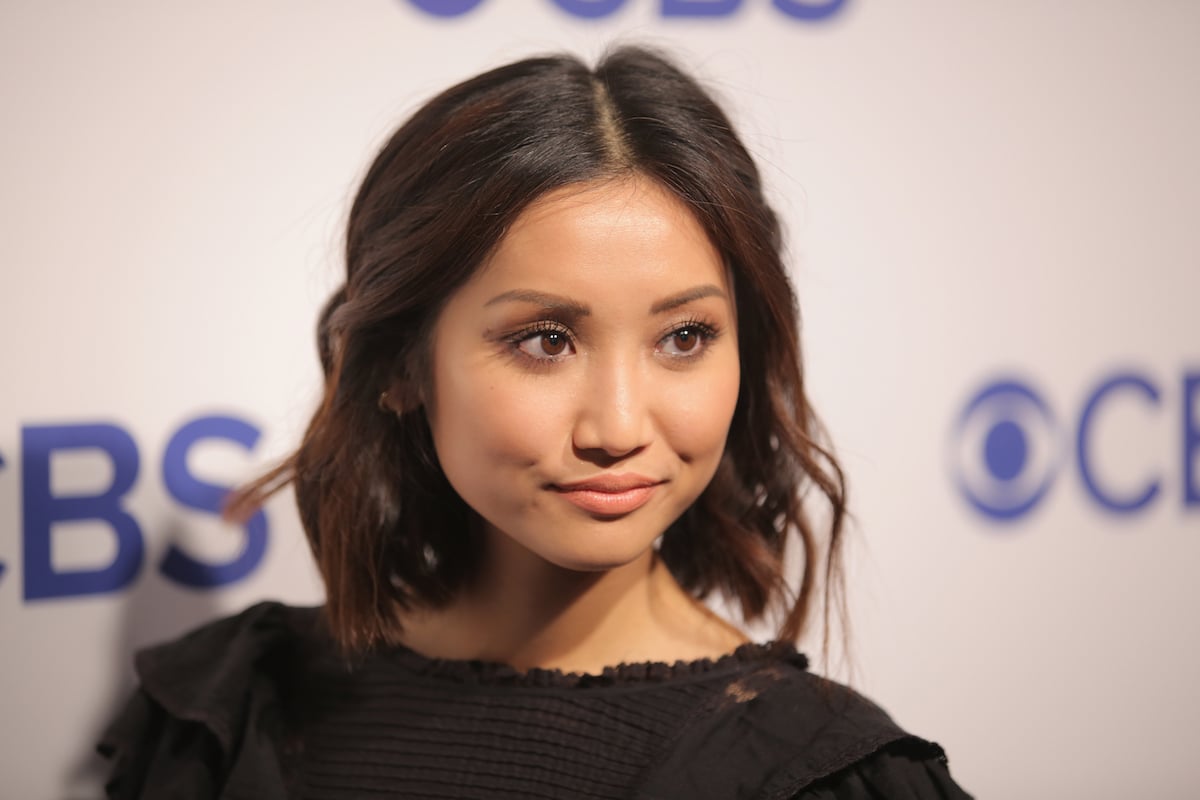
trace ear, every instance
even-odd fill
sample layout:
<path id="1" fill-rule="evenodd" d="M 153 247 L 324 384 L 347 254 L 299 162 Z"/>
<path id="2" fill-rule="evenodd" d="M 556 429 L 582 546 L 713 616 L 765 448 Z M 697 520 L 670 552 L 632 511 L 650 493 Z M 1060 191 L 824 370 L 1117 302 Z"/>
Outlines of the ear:
<path id="1" fill-rule="evenodd" d="M 410 413 L 419 409 L 424 405 L 424 392 L 418 382 L 401 378 L 392 382 L 379 396 L 378 403 L 381 410 L 398 415 Z"/>
<path id="2" fill-rule="evenodd" d="M 403 354 L 398 362 L 394 363 L 389 382 L 384 386 L 378 402 L 381 409 L 399 416 L 414 412 L 426 406 L 430 398 L 429 384 L 431 380 L 427 350 L 419 346 Z"/>

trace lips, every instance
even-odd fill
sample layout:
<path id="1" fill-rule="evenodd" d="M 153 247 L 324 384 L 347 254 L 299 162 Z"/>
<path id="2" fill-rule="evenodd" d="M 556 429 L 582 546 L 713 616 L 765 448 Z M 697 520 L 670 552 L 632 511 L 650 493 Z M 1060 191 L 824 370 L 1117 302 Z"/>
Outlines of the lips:
<path id="1" fill-rule="evenodd" d="M 618 516 L 632 512 L 649 501 L 663 481 L 637 475 L 604 475 L 577 482 L 553 485 L 553 489 L 574 505 L 592 514 L 604 516 Z"/>

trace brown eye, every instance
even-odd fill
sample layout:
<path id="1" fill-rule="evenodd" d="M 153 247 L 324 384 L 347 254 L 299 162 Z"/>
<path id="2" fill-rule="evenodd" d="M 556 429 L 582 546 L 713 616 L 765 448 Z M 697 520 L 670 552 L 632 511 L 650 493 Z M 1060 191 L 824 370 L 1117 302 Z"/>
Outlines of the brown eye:
<path id="1" fill-rule="evenodd" d="M 517 343 L 517 348 L 526 355 L 535 359 L 550 360 L 565 355 L 569 355 L 572 350 L 572 344 L 569 336 L 565 331 L 553 330 L 540 330 L 531 332 Z"/>
<path id="2" fill-rule="evenodd" d="M 660 341 L 659 348 L 662 353 L 669 356 L 679 358 L 687 357 L 694 358 L 701 355 L 717 334 L 711 327 L 696 323 L 688 323 L 682 325 L 669 333 Z"/>
<path id="3" fill-rule="evenodd" d="M 684 328 L 677 331 L 673 334 L 673 338 L 675 346 L 677 352 L 688 352 L 694 349 L 697 345 L 699 341 L 699 335 L 697 331 L 691 328 Z"/>
<path id="4" fill-rule="evenodd" d="M 550 356 L 554 356 L 559 355 L 565 351 L 567 346 L 567 339 L 561 332 L 545 332 L 540 336 L 541 342 L 541 348 L 544 354 Z"/>

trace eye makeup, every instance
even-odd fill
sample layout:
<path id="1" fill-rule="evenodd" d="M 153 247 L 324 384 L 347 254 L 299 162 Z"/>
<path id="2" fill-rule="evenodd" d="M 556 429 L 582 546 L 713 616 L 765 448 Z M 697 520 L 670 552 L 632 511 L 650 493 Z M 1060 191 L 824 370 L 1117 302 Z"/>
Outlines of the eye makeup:
<path id="1" fill-rule="evenodd" d="M 569 325 L 557 319 L 544 318 L 516 327 L 513 331 L 487 336 L 499 344 L 503 351 L 523 365 L 534 368 L 548 368 L 577 354 L 579 337 Z M 722 334 L 722 329 L 716 322 L 697 316 L 689 316 L 667 326 L 655 340 L 654 351 L 674 367 L 684 367 L 699 360 Z"/>

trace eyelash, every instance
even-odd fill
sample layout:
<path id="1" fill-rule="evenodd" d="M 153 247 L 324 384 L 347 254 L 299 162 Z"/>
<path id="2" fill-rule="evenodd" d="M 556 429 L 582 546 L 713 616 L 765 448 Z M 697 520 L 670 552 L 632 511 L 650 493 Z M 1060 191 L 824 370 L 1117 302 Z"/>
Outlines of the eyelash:
<path id="1" fill-rule="evenodd" d="M 521 349 L 521 345 L 535 338 L 549 334 L 559 334 L 567 339 L 568 344 L 572 344 L 570 330 L 565 326 L 559 323 L 544 320 L 535 323 L 514 333 L 506 339 L 511 348 L 513 355 L 529 363 L 540 366 L 561 360 L 563 356 L 538 357 L 530 354 Z"/>
<path id="2" fill-rule="evenodd" d="M 715 340 L 719 337 L 720 333 L 716 326 L 693 318 L 675 325 L 659 340 L 660 344 L 685 331 L 690 331 L 700 335 L 700 340 L 696 346 L 694 352 L 690 351 L 678 354 L 668 354 L 669 357 L 677 359 L 697 359 L 703 356 Z"/>
<path id="3" fill-rule="evenodd" d="M 513 355 L 534 366 L 547 366 L 565 358 L 565 354 L 541 357 L 530 354 L 521 349 L 521 345 L 535 338 L 549 334 L 559 334 L 566 338 L 568 345 L 573 348 L 574 344 L 570 329 L 560 323 L 543 319 L 504 338 Z M 687 330 L 700 335 L 700 341 L 693 350 L 677 354 L 665 353 L 667 357 L 680 362 L 698 359 L 703 356 L 711 345 L 720 335 L 720 330 L 713 324 L 693 318 L 674 325 L 658 340 L 660 346 L 668 340 Z"/>

